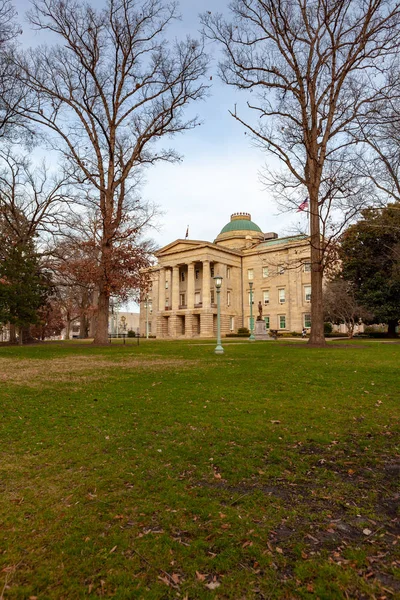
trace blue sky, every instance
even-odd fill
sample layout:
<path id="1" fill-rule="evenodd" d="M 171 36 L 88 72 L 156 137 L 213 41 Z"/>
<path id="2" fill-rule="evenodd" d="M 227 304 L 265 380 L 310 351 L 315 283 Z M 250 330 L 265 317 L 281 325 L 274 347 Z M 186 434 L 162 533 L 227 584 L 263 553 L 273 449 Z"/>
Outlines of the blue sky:
<path id="1" fill-rule="evenodd" d="M 229 221 L 231 213 L 242 211 L 250 212 L 254 221 L 265 231 L 275 231 L 280 234 L 290 231 L 291 224 L 298 221 L 298 215 L 280 214 L 269 193 L 264 190 L 258 174 L 269 157 L 252 146 L 249 138 L 239 124 L 227 113 L 236 103 L 239 109 L 245 106 L 247 98 L 246 93 L 237 92 L 219 81 L 217 75 L 218 49 L 209 43 L 207 50 L 214 58 L 210 70 L 212 85 L 209 98 L 194 107 L 203 122 L 202 126 L 168 141 L 168 146 L 172 146 L 185 158 L 180 165 L 160 164 L 147 170 L 143 196 L 158 205 L 163 213 L 159 220 L 160 228 L 151 234 L 159 247 L 184 236 L 189 224 L 189 238 L 213 241 L 223 226 Z M 171 36 L 181 38 L 188 34 L 196 36 L 199 29 L 199 13 L 209 10 L 216 12 L 227 12 L 228 0 L 180 0 L 182 20 L 174 25 Z M 23 28 L 22 42 L 24 46 L 45 42 L 43 33 L 39 35 L 31 31 L 24 20 L 24 15 L 30 4 L 29 0 L 16 0 L 15 2 Z"/>

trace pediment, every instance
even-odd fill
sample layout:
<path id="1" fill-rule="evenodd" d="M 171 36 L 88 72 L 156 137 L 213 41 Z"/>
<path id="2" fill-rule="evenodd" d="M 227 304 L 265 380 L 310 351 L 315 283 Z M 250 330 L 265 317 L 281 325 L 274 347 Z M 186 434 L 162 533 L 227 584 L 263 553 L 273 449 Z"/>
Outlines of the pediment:
<path id="1" fill-rule="evenodd" d="M 183 240 L 179 239 L 165 246 L 158 250 L 155 254 L 158 258 L 183 252 L 190 252 L 203 247 L 208 243 L 204 241 L 190 240 Z"/>

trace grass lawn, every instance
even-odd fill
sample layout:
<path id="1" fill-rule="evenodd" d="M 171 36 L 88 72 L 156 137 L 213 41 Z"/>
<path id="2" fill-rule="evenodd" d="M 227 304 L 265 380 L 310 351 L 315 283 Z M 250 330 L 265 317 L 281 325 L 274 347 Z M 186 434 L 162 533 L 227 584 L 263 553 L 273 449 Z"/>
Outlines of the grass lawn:
<path id="1" fill-rule="evenodd" d="M 213 344 L 151 341 L 100 348 L 84 343 L 51 343 L 23 348 L 0 347 L 1 472 L 0 517 L 0 600 L 70 600 L 97 597 L 123 599 L 329 599 L 400 599 L 400 344 L 373 342 L 332 342 L 324 349 L 307 348 L 304 344 L 285 342 L 225 343 L 225 355 L 215 357 Z"/>

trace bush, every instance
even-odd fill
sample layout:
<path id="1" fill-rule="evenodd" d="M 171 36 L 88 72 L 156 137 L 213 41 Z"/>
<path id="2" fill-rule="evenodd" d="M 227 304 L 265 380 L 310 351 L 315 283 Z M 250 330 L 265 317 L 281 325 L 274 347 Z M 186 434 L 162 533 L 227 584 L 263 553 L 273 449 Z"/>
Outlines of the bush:
<path id="1" fill-rule="evenodd" d="M 346 338 L 350 339 L 347 333 L 338 332 L 335 332 L 331 333 L 325 334 L 325 337 L 330 338 Z"/>
<path id="2" fill-rule="evenodd" d="M 250 333 L 249 329 L 245 327 L 240 327 L 242 328 L 238 328 L 238 334 L 244 334 L 249 335 Z"/>
<path id="3" fill-rule="evenodd" d="M 328 335 L 332 333 L 333 329 L 333 327 L 331 323 L 329 322 L 325 322 L 324 325 L 324 335 Z"/>
<path id="4" fill-rule="evenodd" d="M 241 333 L 237 332 L 238 333 L 229 333 L 224 337 L 240 337 L 244 338 L 249 336 L 249 332 L 245 333 Z"/>
<path id="5" fill-rule="evenodd" d="M 128 330 L 127 335 L 128 338 L 135 338 L 136 336 L 135 331 L 131 330 Z"/>

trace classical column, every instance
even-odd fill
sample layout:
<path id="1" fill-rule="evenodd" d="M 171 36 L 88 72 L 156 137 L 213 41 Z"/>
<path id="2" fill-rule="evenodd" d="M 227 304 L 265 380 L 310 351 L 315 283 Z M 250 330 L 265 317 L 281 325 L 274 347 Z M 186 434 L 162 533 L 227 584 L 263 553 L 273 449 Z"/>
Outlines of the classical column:
<path id="1" fill-rule="evenodd" d="M 179 267 L 175 265 L 172 269 L 171 296 L 172 305 L 171 306 L 172 310 L 176 311 L 179 307 Z"/>
<path id="2" fill-rule="evenodd" d="M 202 309 L 209 309 L 211 305 L 210 292 L 210 265 L 209 260 L 204 260 L 202 264 L 203 264 L 203 269 L 202 292 Z"/>
<path id="3" fill-rule="evenodd" d="M 188 265 L 187 280 L 187 302 L 186 302 L 188 310 L 193 310 L 194 308 L 194 292 L 195 286 L 194 263 L 189 263 Z"/>
<path id="4" fill-rule="evenodd" d="M 165 300 L 166 296 L 165 291 L 166 276 L 166 272 L 165 268 L 161 268 L 159 272 L 159 293 L 158 310 L 160 311 L 164 311 L 165 309 Z"/>

